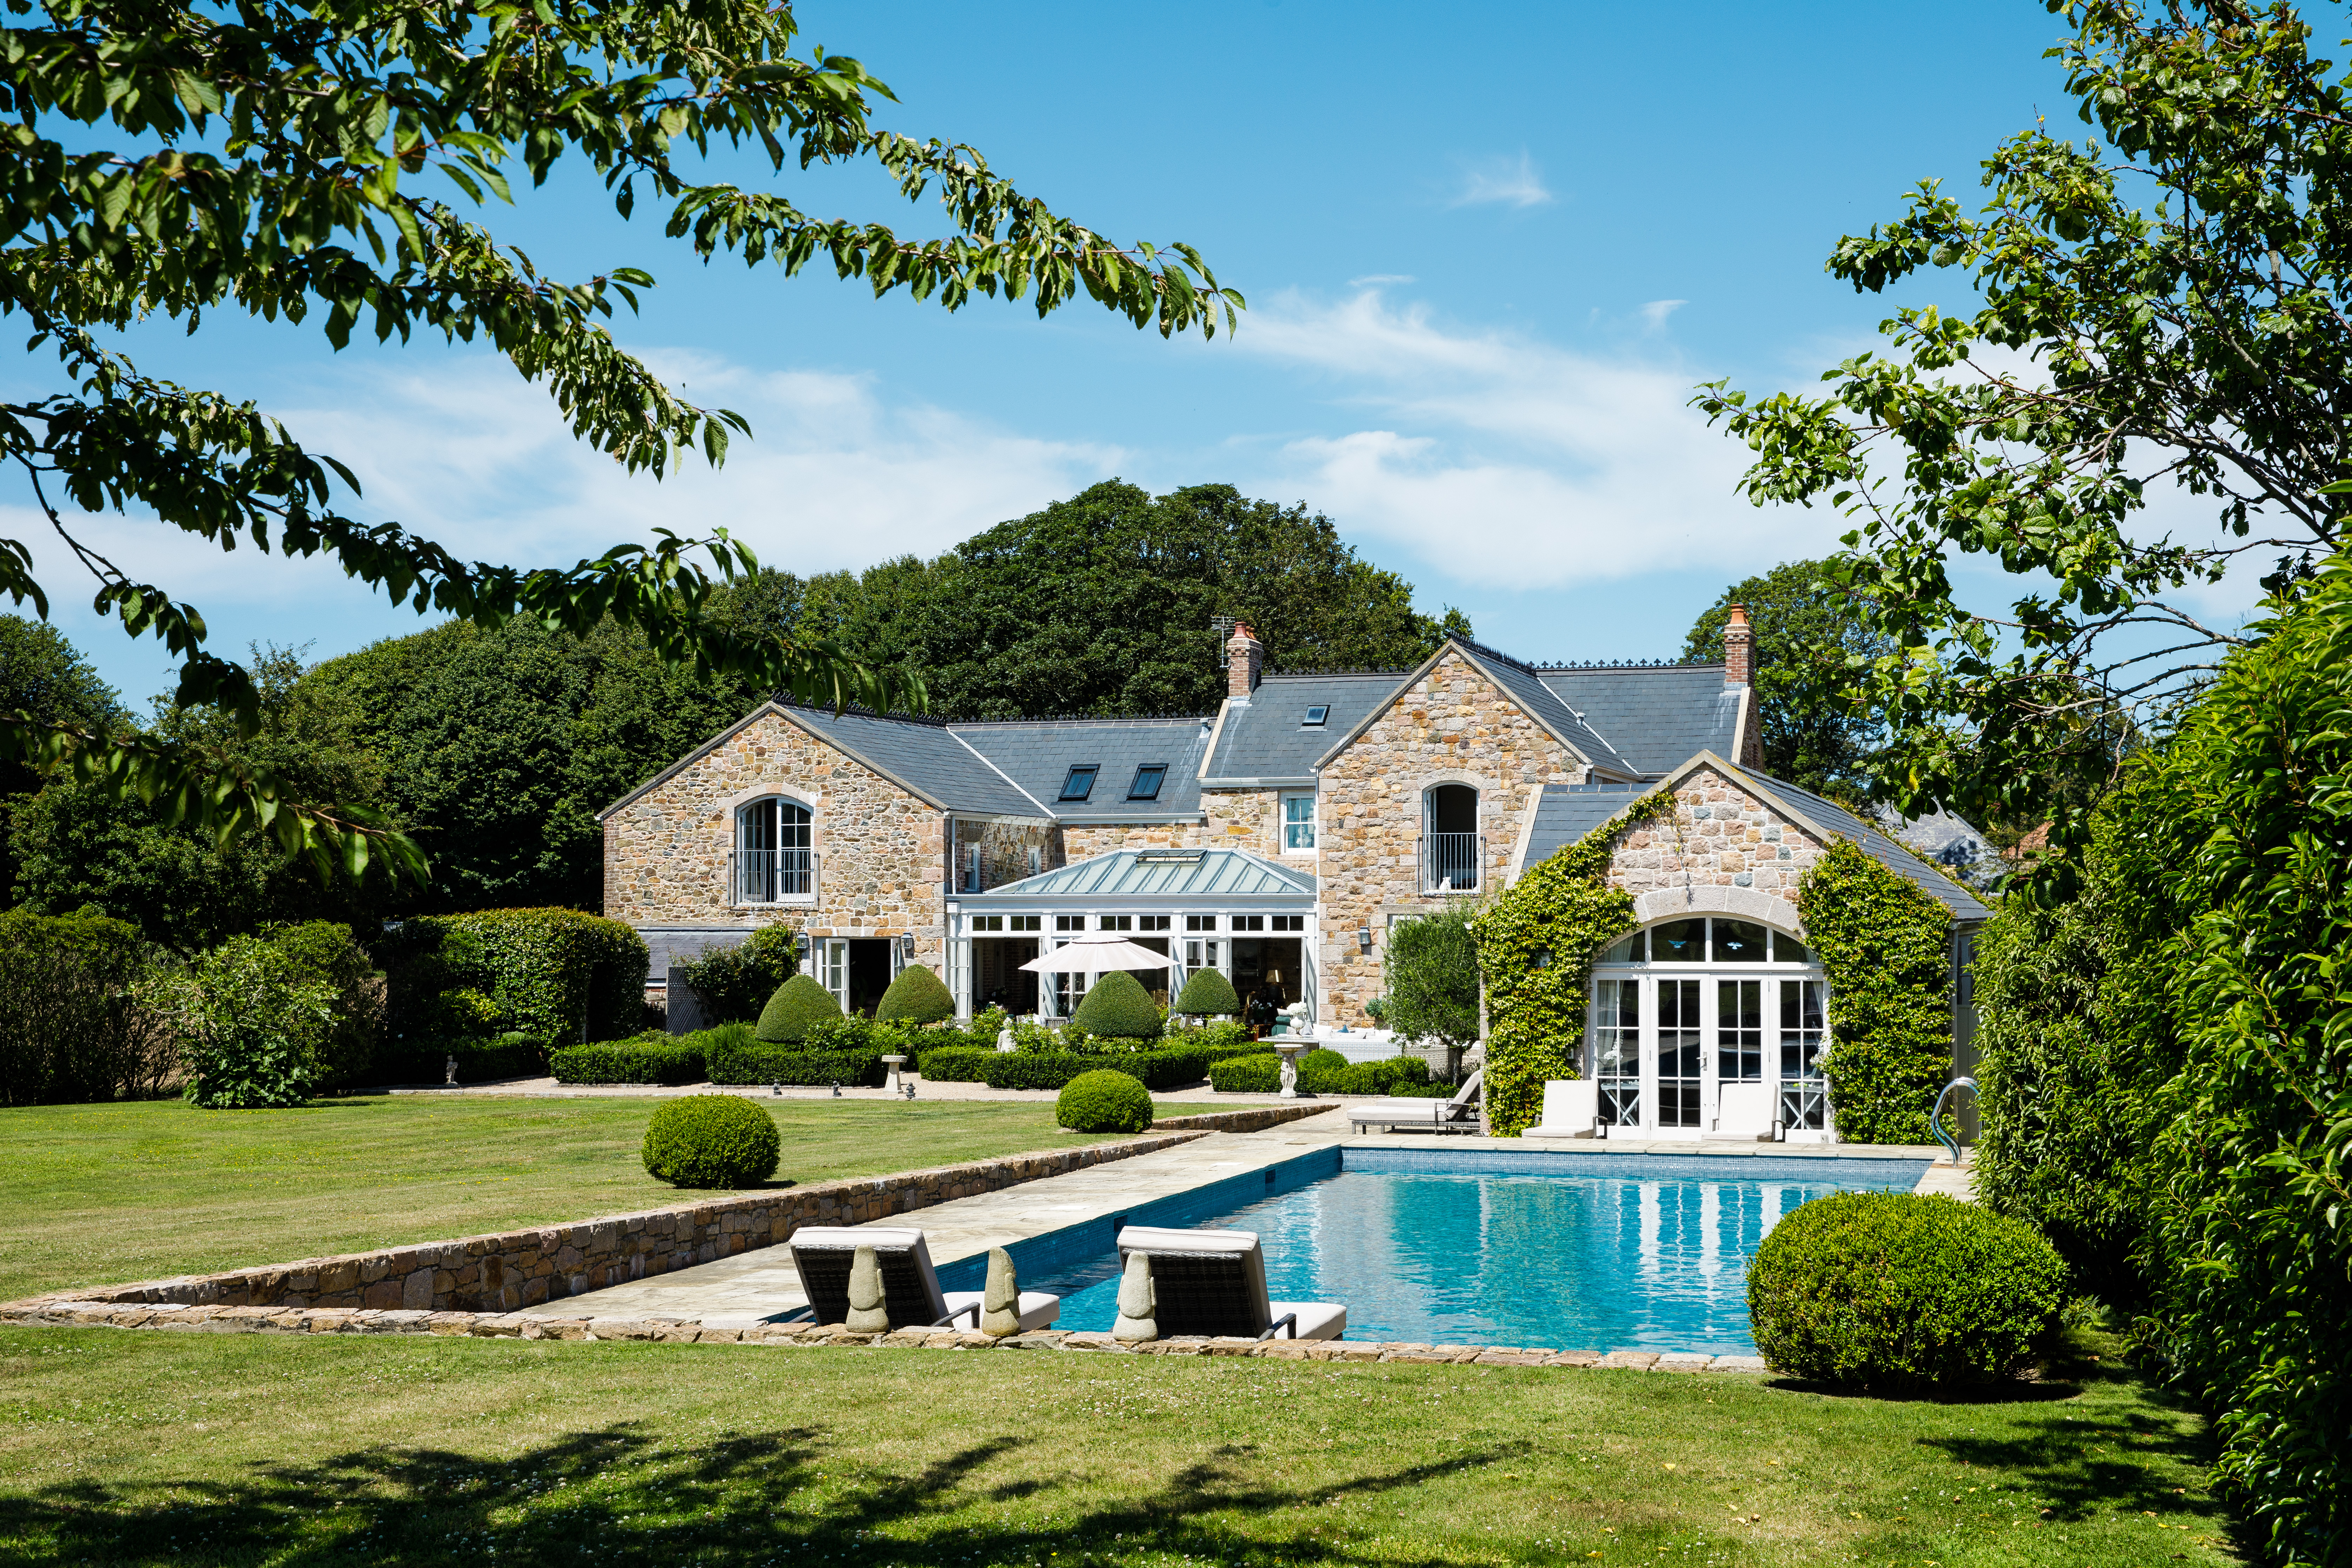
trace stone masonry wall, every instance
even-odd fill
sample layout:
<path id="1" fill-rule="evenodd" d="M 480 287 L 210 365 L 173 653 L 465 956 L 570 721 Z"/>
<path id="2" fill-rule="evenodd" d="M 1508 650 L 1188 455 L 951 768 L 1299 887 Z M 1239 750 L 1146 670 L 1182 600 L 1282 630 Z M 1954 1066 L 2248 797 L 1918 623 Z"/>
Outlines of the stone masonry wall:
<path id="1" fill-rule="evenodd" d="M 730 1196 L 683 1207 L 215 1274 L 66 1293 L 77 1300 L 205 1305 L 509 1311 L 782 1243 L 803 1225 L 856 1225 L 1206 1137 L 1206 1131 L 1181 1129 L 1114 1143 L 1018 1155 L 931 1170 Z"/>
<path id="2" fill-rule="evenodd" d="M 613 815 L 605 823 L 604 914 L 635 924 L 782 924 L 819 936 L 918 936 L 918 961 L 938 967 L 943 956 L 945 858 L 942 814 L 768 708 L 708 753 Z M 728 855 L 734 847 L 735 808 L 772 787 L 810 806 L 819 869 L 815 905 L 731 905 Z"/>
<path id="3" fill-rule="evenodd" d="M 1402 693 L 1321 773 L 1319 829 L 1321 1020 L 1333 1023 L 1365 1023 L 1364 1004 L 1384 989 L 1382 968 L 1389 916 L 1434 911 L 1445 900 L 1418 889 L 1423 792 L 1436 783 L 1467 783 L 1480 791 L 1480 830 L 1486 837 L 1482 880 L 1495 888 L 1517 850 L 1525 814 L 1545 784 L 1582 782 L 1585 766 L 1473 665 L 1450 650 L 1423 679 Z M 1366 925 L 1374 932 L 1374 952 L 1360 953 L 1355 932 Z"/>
<path id="4" fill-rule="evenodd" d="M 1187 848 L 1202 847 L 1205 829 L 1196 821 L 1066 826 L 1060 831 L 1067 862 L 1073 862 L 1121 848 Z"/>
<path id="5" fill-rule="evenodd" d="M 1280 791 L 1264 789 L 1202 791 L 1202 802 L 1207 820 L 1203 842 L 1213 847 L 1239 849 L 1276 860 L 1283 859 L 1280 835 Z M 1313 856 L 1292 856 L 1292 862 L 1312 871 Z"/>
<path id="6" fill-rule="evenodd" d="M 976 820 L 960 817 L 954 822 L 956 864 L 953 868 L 954 885 L 959 891 L 963 889 L 964 858 L 971 843 L 980 843 L 982 852 L 982 890 L 992 890 L 1031 875 L 1029 854 L 1033 847 L 1039 852 L 1038 872 L 1055 869 L 1063 863 L 1059 834 L 1049 821 Z"/>
<path id="7" fill-rule="evenodd" d="M 1628 833 L 1612 858 L 1609 880 L 1636 896 L 1685 887 L 1753 889 L 1793 902 L 1798 881 L 1824 850 L 1822 843 L 1710 766 L 1692 772 L 1677 789 L 1675 816 Z"/>

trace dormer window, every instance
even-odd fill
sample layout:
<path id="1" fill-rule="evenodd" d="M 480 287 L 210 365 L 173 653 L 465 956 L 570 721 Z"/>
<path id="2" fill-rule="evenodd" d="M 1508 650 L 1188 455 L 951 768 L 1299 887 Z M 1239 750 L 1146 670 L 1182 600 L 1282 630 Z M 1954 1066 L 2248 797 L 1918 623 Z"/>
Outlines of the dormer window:
<path id="1" fill-rule="evenodd" d="M 1128 793 L 1128 799 L 1150 801 L 1158 799 L 1167 768 L 1166 764 L 1144 764 L 1138 767 Z"/>
<path id="2" fill-rule="evenodd" d="M 1079 764 L 1070 767 L 1059 796 L 1059 800 L 1082 802 L 1088 799 L 1099 771 L 1099 764 Z"/>
<path id="3" fill-rule="evenodd" d="M 1329 710 L 1328 705 L 1310 705 L 1306 710 L 1302 724 L 1302 728 L 1318 728 L 1326 726 Z"/>

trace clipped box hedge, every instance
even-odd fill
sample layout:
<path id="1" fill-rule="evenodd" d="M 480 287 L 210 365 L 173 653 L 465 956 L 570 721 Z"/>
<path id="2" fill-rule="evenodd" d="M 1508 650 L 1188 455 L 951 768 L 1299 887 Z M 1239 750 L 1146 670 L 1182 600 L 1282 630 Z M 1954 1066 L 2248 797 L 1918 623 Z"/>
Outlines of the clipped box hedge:
<path id="1" fill-rule="evenodd" d="M 773 1044 L 724 1045 L 711 1052 L 707 1067 L 710 1082 L 722 1085 L 788 1084 L 808 1086 L 881 1087 L 887 1075 L 881 1048 L 810 1049 Z"/>
<path id="2" fill-rule="evenodd" d="M 986 1064 L 1001 1054 L 993 1047 L 951 1046 L 933 1048 L 920 1052 L 917 1058 L 919 1074 L 924 1080 L 935 1082 L 984 1082 Z"/>
<path id="3" fill-rule="evenodd" d="M 1200 1081 L 1210 1070 L 1205 1053 L 1189 1048 L 1127 1053 L 1089 1053 L 1035 1051 L 992 1053 L 982 1068 L 981 1080 L 994 1089 L 1061 1089 L 1085 1072 L 1101 1070 L 1118 1071 L 1141 1081 L 1149 1089 L 1174 1089 Z"/>
<path id="4" fill-rule="evenodd" d="M 1239 1093 L 1274 1093 L 1279 1089 L 1279 1058 L 1271 1052 L 1234 1056 L 1211 1064 L 1208 1074 L 1213 1089 L 1218 1092 Z"/>
<path id="5" fill-rule="evenodd" d="M 557 1082 L 570 1084 L 646 1084 L 675 1087 L 705 1081 L 707 1066 L 701 1047 L 684 1039 L 655 1041 L 640 1038 L 565 1047 L 551 1052 L 551 1068 Z"/>

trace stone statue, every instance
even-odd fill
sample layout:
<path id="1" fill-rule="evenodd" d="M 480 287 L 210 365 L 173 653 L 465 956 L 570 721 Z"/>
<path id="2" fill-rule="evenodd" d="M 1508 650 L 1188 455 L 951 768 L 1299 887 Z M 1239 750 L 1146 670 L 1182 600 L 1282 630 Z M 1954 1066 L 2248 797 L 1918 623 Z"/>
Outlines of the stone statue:
<path id="1" fill-rule="evenodd" d="M 987 1269 L 979 1331 L 998 1339 L 1020 1332 L 1019 1291 L 1014 1264 L 1003 1247 L 992 1247 L 987 1254 Z"/>
<path id="2" fill-rule="evenodd" d="M 845 1324 L 853 1333 L 887 1333 L 890 1327 L 884 1288 L 877 1253 L 871 1246 L 860 1246 L 855 1249 L 848 1288 L 849 1310 Z"/>
<path id="3" fill-rule="evenodd" d="M 1012 1053 L 1017 1049 L 1013 1030 L 1009 1021 L 1001 1027 L 996 1042 L 996 1049 L 1001 1053 Z"/>
<path id="4" fill-rule="evenodd" d="M 1128 1255 L 1118 1297 L 1118 1314 L 1112 1331 L 1115 1340 L 1128 1342 L 1155 1341 L 1160 1337 L 1156 1322 L 1156 1293 L 1151 1279 L 1148 1255 L 1139 1252 Z"/>

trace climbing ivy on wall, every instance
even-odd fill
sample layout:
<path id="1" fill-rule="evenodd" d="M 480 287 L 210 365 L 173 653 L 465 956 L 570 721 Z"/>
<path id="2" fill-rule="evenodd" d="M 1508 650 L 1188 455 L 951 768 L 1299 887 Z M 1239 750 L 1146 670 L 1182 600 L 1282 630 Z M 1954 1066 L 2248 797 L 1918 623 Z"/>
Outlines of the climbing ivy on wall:
<path id="1" fill-rule="evenodd" d="M 1594 960 L 1604 946 L 1636 928 L 1632 896 L 1605 880 L 1617 841 L 1623 833 L 1673 813 L 1673 792 L 1662 789 L 1643 797 L 1610 822 L 1529 869 L 1482 910 L 1473 921 L 1486 999 L 1488 1038 L 1483 1087 L 1489 1130 L 1496 1136 L 1515 1136 L 1539 1120 L 1546 1080 L 1573 1077 L 1586 1016 L 1589 975 Z"/>
<path id="2" fill-rule="evenodd" d="M 1823 1065 L 1839 1137 L 1846 1142 L 1920 1144 L 1929 1142 L 1928 1116 L 1952 1060 L 1948 953 L 1952 918 L 1945 905 L 1847 839 L 1835 840 L 1800 880 L 1796 897 L 1809 944 L 1821 959 L 1829 985 L 1828 1020 L 1832 1041 Z"/>

